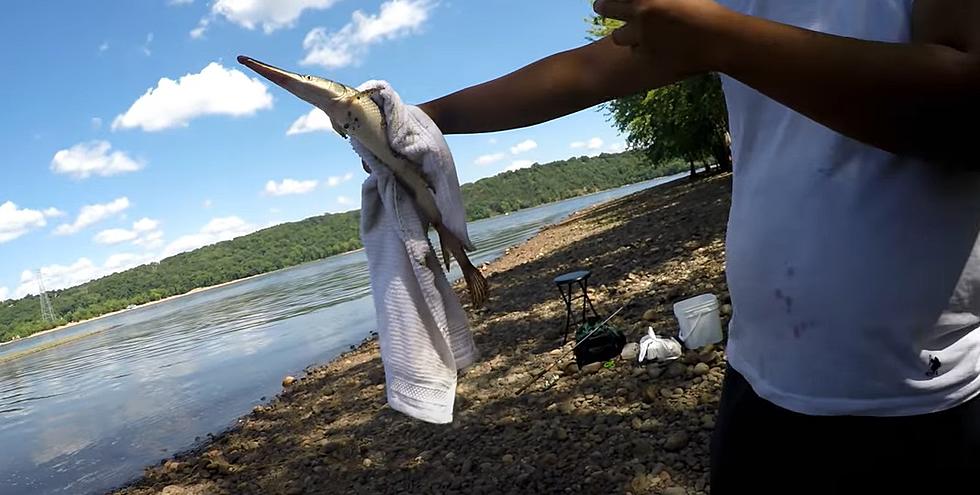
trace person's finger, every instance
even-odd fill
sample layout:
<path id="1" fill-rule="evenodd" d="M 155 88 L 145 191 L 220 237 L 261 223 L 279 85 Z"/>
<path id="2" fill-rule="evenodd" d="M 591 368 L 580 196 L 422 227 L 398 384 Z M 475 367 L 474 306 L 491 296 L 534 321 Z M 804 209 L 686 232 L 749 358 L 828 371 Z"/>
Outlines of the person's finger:
<path id="1" fill-rule="evenodd" d="M 597 0 L 594 5 L 594 9 L 597 14 L 604 17 L 626 21 L 630 21 L 635 17 L 637 8 L 634 0 Z"/>
<path id="2" fill-rule="evenodd" d="M 615 44 L 622 46 L 632 47 L 640 44 L 640 30 L 633 24 L 628 24 L 612 32 L 612 37 Z"/>

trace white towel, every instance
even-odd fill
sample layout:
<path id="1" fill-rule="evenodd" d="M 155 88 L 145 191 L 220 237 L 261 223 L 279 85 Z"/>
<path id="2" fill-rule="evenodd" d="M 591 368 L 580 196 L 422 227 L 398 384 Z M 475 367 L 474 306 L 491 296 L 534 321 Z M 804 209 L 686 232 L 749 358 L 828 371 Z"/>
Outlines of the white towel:
<path id="1" fill-rule="evenodd" d="M 365 248 L 377 318 L 382 360 L 385 368 L 388 404 L 394 409 L 417 419 L 433 423 L 451 423 L 458 371 L 473 363 L 477 355 L 466 314 L 443 271 L 427 235 L 423 219 L 407 191 L 397 182 L 391 172 L 357 141 L 352 139 L 353 148 L 366 162 L 372 173 L 362 186 L 361 238 Z M 437 205 L 442 215 L 444 225 L 469 246 L 464 209 L 452 155 L 440 130 L 418 107 L 405 105 L 386 82 L 372 81 L 360 86 L 360 90 L 379 89 L 379 104 L 387 119 L 389 140 L 393 149 L 421 167 L 427 182 L 434 186 Z"/>

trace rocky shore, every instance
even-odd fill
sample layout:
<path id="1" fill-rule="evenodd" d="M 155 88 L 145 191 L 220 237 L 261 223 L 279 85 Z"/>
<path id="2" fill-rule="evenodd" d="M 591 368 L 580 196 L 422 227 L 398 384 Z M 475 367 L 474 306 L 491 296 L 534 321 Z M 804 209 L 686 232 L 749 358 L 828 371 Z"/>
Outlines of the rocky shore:
<path id="1" fill-rule="evenodd" d="M 563 305 L 551 279 L 576 268 L 592 269 L 591 294 L 601 314 L 627 306 L 613 321 L 634 343 L 651 327 L 662 336 L 678 333 L 671 304 L 682 299 L 711 291 L 722 299 L 723 325 L 731 312 L 724 277 L 724 238 L 730 195 L 730 175 L 721 175 L 693 183 L 682 181 L 642 192 L 580 213 L 540 234 L 484 268 L 491 285 L 491 299 L 483 309 L 469 311 L 482 359 L 460 376 L 454 424 L 441 426 L 425 424 L 395 412 L 385 405 L 383 370 L 376 341 L 369 342 L 324 366 L 310 369 L 267 405 L 259 407 L 201 447 L 147 468 L 144 477 L 115 493 L 132 495 L 361 493 L 436 494 L 561 493 L 708 494 L 708 449 L 724 367 L 723 348 L 719 347 L 690 351 L 670 364 L 639 365 L 634 360 L 618 359 L 613 367 L 591 366 L 579 371 L 573 364 L 557 366 L 520 396 L 514 393 L 561 355 Z"/>

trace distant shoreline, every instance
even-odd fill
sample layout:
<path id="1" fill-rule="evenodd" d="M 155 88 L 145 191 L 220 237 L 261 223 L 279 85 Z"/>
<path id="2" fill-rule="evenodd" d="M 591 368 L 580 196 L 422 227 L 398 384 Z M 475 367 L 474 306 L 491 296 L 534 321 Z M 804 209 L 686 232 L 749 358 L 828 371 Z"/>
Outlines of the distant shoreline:
<path id="1" fill-rule="evenodd" d="M 60 332 L 79 325 L 96 321 L 113 316 L 140 309 L 177 299 L 246 281 L 258 277 L 271 274 L 275 272 L 267 272 L 210 286 L 196 288 L 184 293 L 171 296 L 132 307 L 108 313 L 87 319 L 73 322 L 50 329 L 39 332 L 17 339 L 4 342 L 0 342 L 0 349 L 8 345 L 21 342 L 48 334 Z M 57 343 L 53 342 L 51 346 L 42 346 L 43 350 L 76 340 L 72 338 Z M 86 336 L 94 334 L 99 332 L 92 332 L 84 334 Z M 6 359 L 6 356 L 0 356 L 0 362 Z M 33 349 L 25 349 L 25 353 L 29 353 Z M 21 352 L 13 355 L 16 356 L 22 355 Z"/>

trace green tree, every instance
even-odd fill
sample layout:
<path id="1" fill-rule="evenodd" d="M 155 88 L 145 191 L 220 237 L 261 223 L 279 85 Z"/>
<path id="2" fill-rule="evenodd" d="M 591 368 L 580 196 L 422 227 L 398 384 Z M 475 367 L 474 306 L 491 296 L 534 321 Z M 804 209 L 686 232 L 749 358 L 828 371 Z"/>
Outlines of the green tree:
<path id="1" fill-rule="evenodd" d="M 636 149 L 644 149 L 652 161 L 657 162 L 678 158 L 688 163 L 692 174 L 696 172 L 695 164 L 699 162 L 716 163 L 724 170 L 731 170 L 731 158 L 728 131 L 728 116 L 720 80 L 716 74 L 705 74 L 665 87 L 615 100 L 605 105 L 615 126 L 626 135 L 630 146 Z M 590 19 L 589 35 L 593 40 L 608 35 L 623 24 L 617 21 L 595 16 Z"/>

